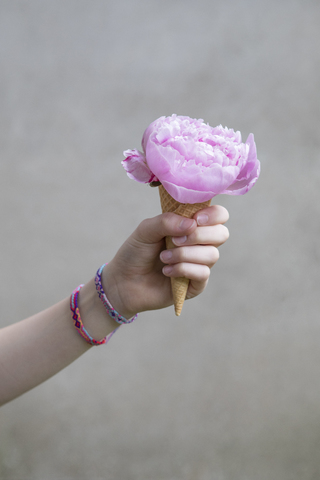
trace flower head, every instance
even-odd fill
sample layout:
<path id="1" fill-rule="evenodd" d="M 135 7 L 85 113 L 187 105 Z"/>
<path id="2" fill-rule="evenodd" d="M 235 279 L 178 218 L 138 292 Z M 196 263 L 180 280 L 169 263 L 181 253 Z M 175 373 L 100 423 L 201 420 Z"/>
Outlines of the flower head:
<path id="1" fill-rule="evenodd" d="M 129 177 L 143 183 L 150 183 L 156 181 L 160 181 L 171 196 L 176 200 L 182 203 L 197 203 L 209 200 L 215 196 L 222 193 L 233 195 L 243 194 L 250 190 L 258 178 L 260 171 L 260 163 L 257 156 L 253 134 L 249 135 L 245 144 L 241 142 L 241 133 L 220 125 L 214 128 L 204 123 L 202 119 L 194 119 L 184 116 L 173 115 L 169 117 L 161 117 L 150 124 L 144 133 L 142 140 L 143 153 L 136 150 L 128 150 L 123 153 L 127 157 L 122 163 Z"/>

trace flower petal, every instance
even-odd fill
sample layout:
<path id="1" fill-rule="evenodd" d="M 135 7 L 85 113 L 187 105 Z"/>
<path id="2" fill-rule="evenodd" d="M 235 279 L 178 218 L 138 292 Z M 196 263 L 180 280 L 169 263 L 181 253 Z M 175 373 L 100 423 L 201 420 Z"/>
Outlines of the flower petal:
<path id="1" fill-rule="evenodd" d="M 247 139 L 246 143 L 249 147 L 249 151 L 247 161 L 241 171 L 234 183 L 231 185 L 224 191 L 222 193 L 233 195 L 241 195 L 246 193 L 253 187 L 257 180 L 260 174 L 260 163 L 257 157 L 256 147 L 253 134 L 250 134 Z"/>
<path id="2" fill-rule="evenodd" d="M 145 155 L 139 151 L 134 149 L 135 150 L 127 150 L 123 152 L 124 156 L 126 157 L 122 164 L 126 171 L 129 178 L 133 179 L 141 183 L 149 183 L 157 180 L 157 179 L 148 166 L 146 160 Z"/>

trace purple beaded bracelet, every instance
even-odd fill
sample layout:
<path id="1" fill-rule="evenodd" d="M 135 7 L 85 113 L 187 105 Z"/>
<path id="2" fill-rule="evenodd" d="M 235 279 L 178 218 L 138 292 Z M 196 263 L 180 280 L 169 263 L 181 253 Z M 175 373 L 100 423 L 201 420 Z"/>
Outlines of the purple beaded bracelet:
<path id="1" fill-rule="evenodd" d="M 104 268 L 107 264 L 103 264 L 98 270 L 96 274 L 95 281 L 96 289 L 99 296 L 101 300 L 109 315 L 120 325 L 132 323 L 137 317 L 138 313 L 135 316 L 128 320 L 124 317 L 119 314 L 112 306 L 105 293 L 102 286 L 102 280 L 101 278 L 102 272 Z"/>
<path id="2" fill-rule="evenodd" d="M 84 340 L 91 345 L 96 346 L 106 344 L 116 331 L 115 330 L 99 341 L 94 339 L 87 331 L 83 325 L 81 318 L 79 309 L 78 305 L 78 301 L 79 293 L 83 285 L 81 285 L 75 289 L 71 295 L 70 300 L 70 309 L 72 313 L 72 317 L 75 327 L 77 331 Z"/>

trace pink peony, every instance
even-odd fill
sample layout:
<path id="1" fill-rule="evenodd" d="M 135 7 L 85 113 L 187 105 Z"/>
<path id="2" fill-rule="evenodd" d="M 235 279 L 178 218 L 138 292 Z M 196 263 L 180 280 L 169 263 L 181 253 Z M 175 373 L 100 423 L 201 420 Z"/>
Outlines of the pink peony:
<path id="1" fill-rule="evenodd" d="M 241 142 L 241 133 L 220 125 L 214 128 L 200 120 L 174 115 L 170 117 L 161 117 L 150 124 L 144 133 L 142 140 L 143 153 L 136 150 L 128 150 L 124 152 L 126 158 L 122 163 L 129 177 L 143 183 L 150 183 L 158 180 L 173 198 L 182 203 L 199 203 L 210 199 L 219 194 L 241 195 L 249 191 L 258 179 L 260 171 L 260 163 L 257 156 L 253 133 L 249 135 L 245 144 Z"/>

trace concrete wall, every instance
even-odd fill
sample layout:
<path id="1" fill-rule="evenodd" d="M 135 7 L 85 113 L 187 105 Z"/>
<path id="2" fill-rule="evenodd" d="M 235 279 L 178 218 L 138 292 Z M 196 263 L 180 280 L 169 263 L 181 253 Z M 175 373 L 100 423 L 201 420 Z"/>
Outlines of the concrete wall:
<path id="1" fill-rule="evenodd" d="M 107 347 L 94 349 L 58 375 L 0 410 L 0 479 L 64 480 L 69 479 L 168 480 L 312 480 L 320 478 L 320 324 L 319 320 L 320 202 L 320 98 L 320 5 L 318 1 L 278 0 L 196 0 L 90 0 L 0 0 L 0 227 L 0 284 L 1 326 L 7 325 L 34 313 L 69 295 L 74 287 L 93 276 L 97 267 L 110 259 L 118 247 L 143 218 L 160 213 L 157 192 L 129 180 L 120 165 L 123 149 L 138 148 L 145 127 L 160 115 L 182 114 L 241 130 L 244 138 L 253 131 L 262 165 L 261 179 L 249 194 L 243 197 L 220 196 L 215 200 L 230 210 L 230 240 L 220 249 L 221 255 L 204 295 L 187 303 L 179 320 L 170 309 L 142 314 L 138 322 L 120 330 Z"/>

